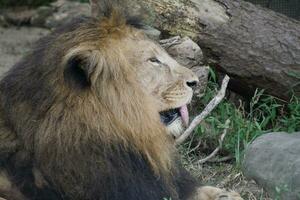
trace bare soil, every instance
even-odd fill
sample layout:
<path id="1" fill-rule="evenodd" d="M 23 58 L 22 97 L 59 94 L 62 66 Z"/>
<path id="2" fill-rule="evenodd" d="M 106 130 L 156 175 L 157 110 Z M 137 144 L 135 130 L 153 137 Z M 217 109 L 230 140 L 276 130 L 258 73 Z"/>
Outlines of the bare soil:
<path id="1" fill-rule="evenodd" d="M 30 51 L 32 44 L 42 36 L 46 35 L 49 31 L 45 29 L 28 27 L 10 27 L 4 28 L 0 26 L 0 77 L 4 73 L 12 66 L 24 55 L 29 51 Z"/>
<path id="2" fill-rule="evenodd" d="M 232 160 L 228 162 L 209 162 L 202 164 L 197 164 L 197 160 L 204 159 L 207 155 L 200 153 L 200 155 L 196 156 L 190 153 L 185 149 L 181 151 L 182 159 L 186 168 L 205 185 L 209 185 L 214 186 L 225 189 L 231 191 L 235 191 L 241 194 L 242 197 L 246 200 L 272 200 L 267 193 L 252 180 L 247 180 L 241 171 Z M 201 152 L 201 149 L 196 150 Z"/>

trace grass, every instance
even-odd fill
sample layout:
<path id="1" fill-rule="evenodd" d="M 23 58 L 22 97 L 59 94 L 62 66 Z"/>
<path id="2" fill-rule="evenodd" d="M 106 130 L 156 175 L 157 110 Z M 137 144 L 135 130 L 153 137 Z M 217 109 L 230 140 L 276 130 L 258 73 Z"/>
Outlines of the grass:
<path id="1" fill-rule="evenodd" d="M 290 132 L 300 131 L 300 97 L 293 96 L 289 102 L 286 102 L 264 93 L 264 90 L 257 90 L 248 103 L 242 102 L 237 106 L 228 100 L 226 99 L 222 101 L 209 117 L 205 119 L 201 126 L 197 128 L 194 138 L 201 138 L 201 140 L 206 142 L 206 146 L 213 148 L 218 147 L 218 139 L 224 128 L 224 124 L 227 119 L 231 121 L 229 129 L 223 145 L 223 149 L 222 153 L 226 155 L 230 155 L 234 156 L 237 166 L 240 166 L 244 155 L 244 151 L 248 144 L 252 142 L 256 138 L 261 135 L 270 132 L 281 131 Z M 219 87 L 216 81 L 215 73 L 211 70 L 206 94 L 202 99 L 201 103 L 203 108 L 216 94 Z"/>
<path id="2" fill-rule="evenodd" d="M 279 131 L 283 131 L 291 133 L 296 131 L 300 131 L 300 98 L 294 96 L 287 102 L 266 94 L 263 90 L 257 90 L 252 98 L 238 104 L 231 103 L 233 102 L 225 98 L 209 116 L 201 124 L 196 130 L 192 138 L 179 148 L 184 166 L 196 177 L 200 179 L 204 183 L 208 185 L 213 185 L 221 188 L 225 188 L 239 192 L 244 199 L 253 200 L 272 200 L 269 194 L 260 187 L 253 181 L 246 179 L 240 169 L 244 156 L 244 152 L 247 146 L 257 137 L 270 132 Z M 228 133 L 223 143 L 222 150 L 216 158 L 234 157 L 235 162 L 208 162 L 203 165 L 197 163 L 197 161 L 211 153 L 219 144 L 219 140 L 220 136 L 223 132 L 226 119 L 230 119 L 230 124 L 228 129 Z M 217 82 L 215 73 L 211 70 L 206 94 L 202 97 L 199 110 L 203 109 L 216 94 L 219 89 Z M 286 187 L 276 188 L 276 199 L 280 200 L 281 193 L 285 191 Z"/>

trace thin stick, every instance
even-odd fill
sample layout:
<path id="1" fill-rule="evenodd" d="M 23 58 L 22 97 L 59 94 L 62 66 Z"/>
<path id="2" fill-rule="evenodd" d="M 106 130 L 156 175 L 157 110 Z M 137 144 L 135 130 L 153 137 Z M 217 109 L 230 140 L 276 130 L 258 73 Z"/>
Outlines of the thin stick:
<path id="1" fill-rule="evenodd" d="M 221 158 L 216 159 L 212 159 L 208 160 L 208 162 L 217 163 L 221 162 L 225 162 L 233 159 L 234 157 L 232 155 L 228 155 L 230 156 L 226 156 Z"/>
<path id="2" fill-rule="evenodd" d="M 199 140 L 198 144 L 190 150 L 189 149 L 188 154 L 198 149 L 200 146 L 202 142 L 202 140 Z"/>
<path id="3" fill-rule="evenodd" d="M 200 164 L 202 164 L 206 162 L 212 158 L 215 157 L 222 147 L 224 139 L 227 134 L 227 131 L 229 127 L 230 120 L 228 118 L 225 123 L 225 128 L 219 140 L 219 146 L 209 155 L 203 159 L 200 160 L 195 163 Z"/>
<path id="4" fill-rule="evenodd" d="M 230 78 L 226 75 L 223 80 L 221 88 L 217 95 L 212 99 L 202 112 L 201 114 L 196 117 L 195 118 L 191 123 L 189 127 L 186 130 L 180 137 L 176 139 L 175 144 L 178 145 L 183 143 L 190 135 L 193 131 L 201 122 L 207 115 L 211 113 L 214 108 L 220 103 L 223 98 L 224 98 L 228 83 Z"/>

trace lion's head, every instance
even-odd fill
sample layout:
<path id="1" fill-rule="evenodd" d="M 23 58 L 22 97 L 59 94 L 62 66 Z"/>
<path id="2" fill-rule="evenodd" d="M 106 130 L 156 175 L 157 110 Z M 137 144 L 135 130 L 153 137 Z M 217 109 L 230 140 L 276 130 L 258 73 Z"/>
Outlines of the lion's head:
<path id="1" fill-rule="evenodd" d="M 190 70 L 180 65 L 160 46 L 155 42 L 148 38 L 141 29 L 137 29 L 138 24 L 131 24 L 131 26 L 126 26 L 126 22 L 115 16 L 105 21 L 98 25 L 105 28 L 109 37 L 104 36 L 103 40 L 97 40 L 93 38 L 89 40 L 83 41 L 70 49 L 64 59 L 68 61 L 75 58 L 75 63 L 87 62 L 96 65 L 93 69 L 89 69 L 92 77 L 91 83 L 96 84 L 98 78 L 102 81 L 99 76 L 102 72 L 99 66 L 105 62 L 120 62 L 125 66 L 130 66 L 125 72 L 115 71 L 106 72 L 113 76 L 119 76 L 121 72 L 128 76 L 128 71 L 132 75 L 139 86 L 156 106 L 155 110 L 160 113 L 161 120 L 168 128 L 169 133 L 177 137 L 182 131 L 184 127 L 188 125 L 189 116 L 188 115 L 187 104 L 190 103 L 193 93 L 192 88 L 197 84 L 198 80 L 197 76 Z M 102 59 L 104 52 L 108 58 L 113 57 L 110 61 Z M 102 50 L 104 46 L 110 46 L 109 53 Z M 119 58 L 115 60 L 116 54 Z M 110 70 L 121 70 L 111 68 Z M 119 63 L 114 65 L 121 65 Z M 123 84 L 121 82 L 117 84 Z"/>
<path id="2" fill-rule="evenodd" d="M 192 87 L 197 84 L 198 79 L 192 71 L 182 66 L 169 56 L 167 52 L 155 42 L 148 38 L 138 24 L 133 23 L 129 20 L 126 21 L 116 13 L 108 18 L 104 18 L 100 21 L 93 21 L 80 27 L 75 31 L 80 33 L 70 40 L 71 34 L 64 35 L 61 39 L 68 38 L 64 41 L 58 40 L 58 45 L 67 42 L 71 44 L 70 47 L 62 58 L 63 62 L 62 66 L 66 66 L 64 73 L 64 83 L 60 85 L 65 85 L 74 93 L 74 87 L 79 88 L 84 91 L 86 90 L 93 93 L 87 93 L 106 105 L 109 110 L 116 119 L 118 124 L 123 124 L 131 129 L 127 132 L 135 133 L 129 141 L 139 141 L 137 135 L 154 130 L 153 135 L 148 137 L 142 134 L 141 138 L 143 148 L 150 144 L 157 146 L 158 157 L 166 161 L 168 151 L 173 148 L 166 147 L 167 150 L 158 150 L 162 145 L 161 143 L 167 144 L 161 134 L 166 129 L 161 126 L 166 126 L 169 134 L 176 135 L 180 134 L 184 128 L 188 123 L 188 117 L 187 105 L 191 100 L 193 93 Z M 166 152 L 166 157 L 162 156 L 164 151 Z M 152 142 L 149 141 L 153 136 L 158 138 L 152 138 Z M 161 142 L 156 141 L 159 137 Z M 153 146 L 150 147 L 153 151 Z"/>
<path id="3" fill-rule="evenodd" d="M 129 18 L 125 21 L 121 16 L 127 15 L 125 10 L 130 6 L 122 1 L 117 0 L 109 2 L 111 1 L 103 1 L 91 0 L 92 15 L 97 18 L 106 18 L 107 20 L 100 25 L 106 29 L 112 37 L 107 43 L 110 47 L 115 49 L 111 55 L 118 54 L 122 56 L 121 62 L 128 64 L 132 66 L 134 75 L 137 82 L 148 96 L 153 96 L 152 101 L 156 104 L 161 120 L 168 128 L 168 132 L 174 136 L 178 136 L 188 124 L 189 117 L 186 105 L 190 102 L 193 94 L 192 88 L 197 84 L 198 80 L 197 76 L 190 70 L 180 65 L 160 46 L 155 42 L 147 37 L 144 33 L 142 24 L 134 18 Z M 116 8 L 118 7 L 122 14 L 118 15 L 112 8 L 112 4 Z M 97 46 L 94 42 L 95 49 L 100 49 L 104 47 L 106 43 Z M 85 46 L 90 46 L 91 42 Z"/>

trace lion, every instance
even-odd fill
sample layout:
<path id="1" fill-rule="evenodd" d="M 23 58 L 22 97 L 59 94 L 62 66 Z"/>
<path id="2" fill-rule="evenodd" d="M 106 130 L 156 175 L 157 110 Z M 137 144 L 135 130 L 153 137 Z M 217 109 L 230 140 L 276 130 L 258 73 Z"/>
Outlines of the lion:
<path id="1" fill-rule="evenodd" d="M 180 65 L 172 58 L 156 43 L 148 38 L 142 30 L 142 24 L 126 16 L 119 9 L 111 10 L 114 5 L 101 7 L 102 4 L 92 1 L 92 10 L 101 10 L 102 18 L 86 17 L 79 18 L 58 29 L 38 42 L 32 53 L 26 56 L 5 75 L 0 82 L 0 197 L 9 200 L 41 199 L 84 200 L 161 200 L 165 199 L 180 200 L 241 200 L 240 196 L 234 192 L 228 192 L 209 186 L 201 186 L 180 164 L 172 138 L 169 133 L 181 131 L 188 122 L 188 114 L 186 105 L 190 102 L 193 94 L 193 88 L 199 80 L 192 71 Z M 94 9 L 99 5 L 101 9 Z"/>

